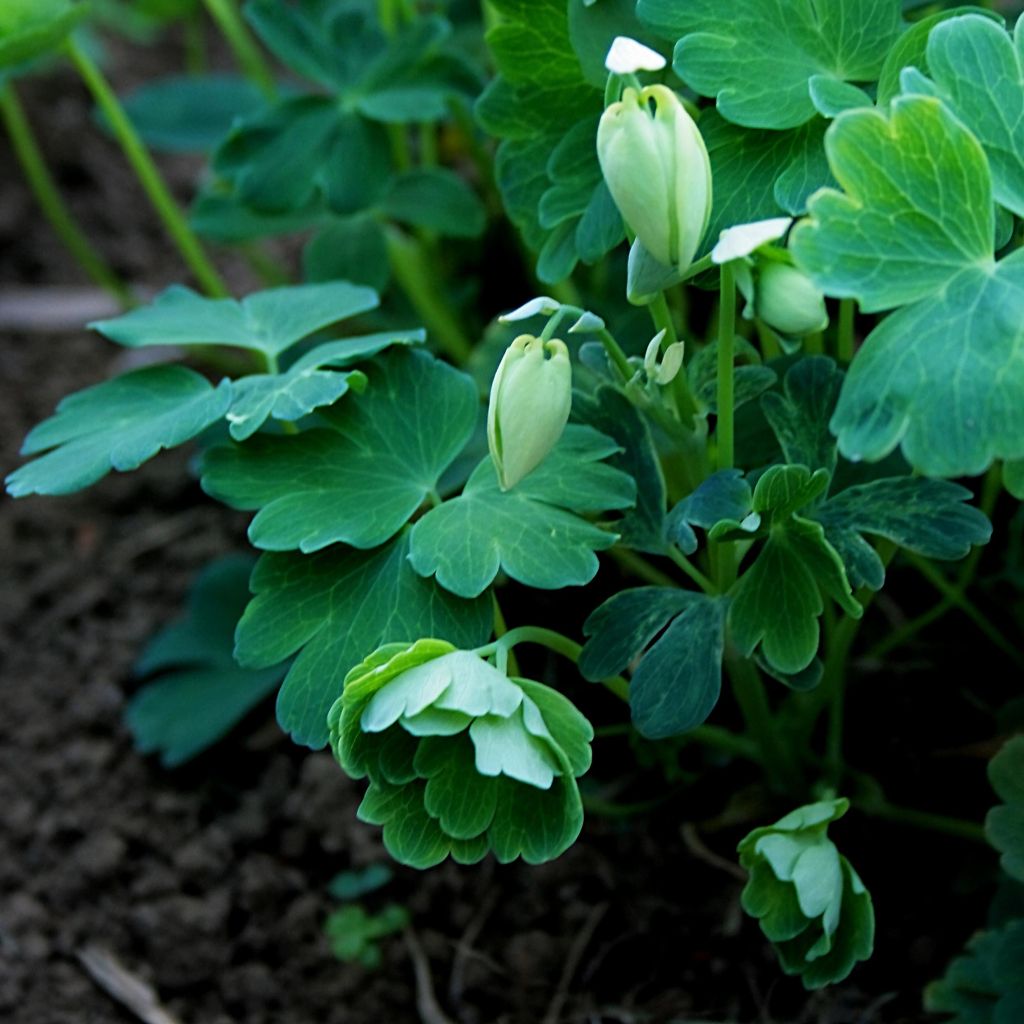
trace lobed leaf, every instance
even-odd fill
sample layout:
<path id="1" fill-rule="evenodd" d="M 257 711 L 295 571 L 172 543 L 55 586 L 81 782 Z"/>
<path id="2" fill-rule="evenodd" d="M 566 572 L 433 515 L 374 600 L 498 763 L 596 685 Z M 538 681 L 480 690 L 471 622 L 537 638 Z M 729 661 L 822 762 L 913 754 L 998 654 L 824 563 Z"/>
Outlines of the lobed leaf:
<path id="1" fill-rule="evenodd" d="M 636 485 L 630 476 L 600 461 L 619 450 L 616 444 L 590 428 L 570 424 L 558 444 L 541 465 L 509 491 L 501 491 L 489 456 L 474 470 L 462 494 L 432 509 L 415 524 L 410 535 L 412 567 L 423 576 L 435 576 L 443 587 L 463 597 L 474 597 L 485 591 L 502 568 L 512 579 L 543 590 L 584 585 L 596 575 L 599 565 L 595 552 L 613 546 L 618 536 L 591 524 L 576 513 L 601 512 L 628 507 L 636 501 Z"/>
<path id="2" fill-rule="evenodd" d="M 158 345 L 221 345 L 254 350 L 274 359 L 307 336 L 341 321 L 376 308 L 380 299 L 372 289 L 342 281 L 328 283 L 283 287 L 257 292 L 241 300 L 206 298 L 183 286 L 171 286 L 151 303 L 114 319 L 93 322 L 89 326 L 115 342 L 130 348 Z"/>
<path id="3" fill-rule="evenodd" d="M 34 493 L 51 495 L 68 494 L 93 484 L 112 470 L 127 471 L 137 468 L 162 450 L 177 446 L 195 437 L 226 414 L 231 401 L 231 385 L 225 379 L 216 388 L 196 372 L 181 366 L 163 365 L 141 369 L 69 395 L 60 402 L 54 415 L 31 430 L 22 447 L 22 454 L 38 456 L 6 477 L 7 491 L 15 498 Z"/>
<path id="4" fill-rule="evenodd" d="M 465 649 L 479 646 L 490 637 L 492 608 L 486 595 L 470 602 L 457 598 L 415 573 L 408 561 L 408 534 L 403 534 L 381 547 L 368 551 L 339 548 L 312 556 L 289 554 L 267 554 L 259 560 L 250 584 L 254 595 L 236 631 L 236 656 L 240 664 L 254 668 L 273 666 L 297 653 L 279 694 L 277 708 L 279 724 L 298 742 L 316 748 L 327 743 L 327 712 L 341 692 L 346 674 L 363 660 L 366 651 L 412 636 L 439 637 Z"/>
<path id="5" fill-rule="evenodd" d="M 815 115 L 809 84 L 816 78 L 834 82 L 868 82 L 877 78 L 888 51 L 899 35 L 902 27 L 900 0 L 737 0 L 725 7 L 716 0 L 691 0 L 683 5 L 674 0 L 640 0 L 636 9 L 641 19 L 666 38 L 677 39 L 673 67 L 680 78 L 701 95 L 716 97 L 719 113 L 734 123 L 757 128 L 784 129 L 802 125 Z"/>
<path id="6" fill-rule="evenodd" d="M 986 834 L 991 844 L 1002 853 L 1001 865 L 1008 875 L 1020 881 L 1024 881 L 1024 737 L 1018 736 L 1008 741 L 989 764 L 988 773 L 990 781 L 1003 803 L 989 811 L 985 823 Z"/>
<path id="7" fill-rule="evenodd" d="M 202 486 L 212 496 L 240 509 L 260 509 L 249 528 L 250 541 L 264 550 L 312 552 L 341 541 L 363 549 L 378 546 L 396 533 L 436 487 L 439 477 L 466 444 L 477 420 L 478 393 L 472 379 L 422 351 L 395 349 L 367 368 L 368 390 L 330 413 L 330 429 L 318 428 L 287 437 L 256 436 L 245 443 L 211 449 L 203 459 Z"/>

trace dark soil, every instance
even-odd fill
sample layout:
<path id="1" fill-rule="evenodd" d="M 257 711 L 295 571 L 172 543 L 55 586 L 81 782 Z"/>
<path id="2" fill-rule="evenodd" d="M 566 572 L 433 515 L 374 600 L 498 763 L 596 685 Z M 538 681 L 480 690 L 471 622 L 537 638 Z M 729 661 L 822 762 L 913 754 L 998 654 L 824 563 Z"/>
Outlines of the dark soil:
<path id="1" fill-rule="evenodd" d="M 175 453 L 74 497 L 0 503 L 0 816 L 0 1018 L 16 1024 L 79 1024 L 136 1019 L 94 984 L 78 956 L 94 946 L 155 987 L 164 1006 L 184 1024 L 381 1024 L 431 1020 L 425 985 L 403 938 L 385 940 L 383 964 L 374 971 L 336 961 L 321 931 L 332 904 L 325 887 L 336 872 L 386 860 L 377 832 L 354 819 L 361 787 L 346 780 L 328 754 L 296 748 L 278 733 L 267 705 L 217 749 L 175 773 L 137 755 L 121 722 L 133 661 L 151 632 L 176 614 L 191 576 L 213 557 L 244 547 L 244 519 L 210 504 L 188 474 L 186 453 Z M 616 799 L 637 800 L 678 788 L 657 811 L 630 819 L 590 815 L 581 841 L 559 861 L 541 868 L 447 865 L 423 874 L 404 869 L 367 903 L 404 902 L 439 1004 L 456 1022 L 796 1021 L 863 1024 L 923 1021 L 919 993 L 983 920 L 995 858 L 983 848 L 853 816 L 836 833 L 875 895 L 880 925 L 876 957 L 843 986 L 812 997 L 780 974 L 756 927 L 739 910 L 740 881 L 723 864 L 750 823 L 709 826 L 730 800 L 737 815 L 753 804 L 755 823 L 787 808 L 765 806 L 744 770 L 727 767 L 684 787 L 647 768 Z M 971 676 L 980 644 L 959 620 L 883 666 L 866 666 L 855 677 L 853 760 L 893 781 L 892 798 L 978 819 L 990 802 L 981 755 L 949 751 L 993 735 L 988 706 L 1006 699 L 1009 677 L 997 661 Z M 94 131 L 79 87 L 62 73 L 24 88 L 71 202 L 103 249 L 132 280 L 159 288 L 181 272 L 113 148 Z M 50 412 L 60 396 L 109 375 L 121 353 L 85 331 L 61 336 L 9 335 L 0 339 L 0 468 L 12 468 L 23 433 Z M 82 279 L 37 216 L 6 151 L 0 148 L 0 270 L 5 284 L 68 284 Z M 611 780 L 635 763 L 623 740 L 600 740 L 594 778 Z M 599 720 L 609 714 L 594 692 L 562 680 Z M 903 612 L 890 602 L 873 613 L 875 636 Z M 194 166 L 177 160 L 172 169 L 185 186 Z M 932 598 L 911 590 L 912 614 Z M 686 822 L 698 823 L 701 841 L 684 838 Z M 697 753 L 685 753 L 684 768 L 701 768 Z"/>

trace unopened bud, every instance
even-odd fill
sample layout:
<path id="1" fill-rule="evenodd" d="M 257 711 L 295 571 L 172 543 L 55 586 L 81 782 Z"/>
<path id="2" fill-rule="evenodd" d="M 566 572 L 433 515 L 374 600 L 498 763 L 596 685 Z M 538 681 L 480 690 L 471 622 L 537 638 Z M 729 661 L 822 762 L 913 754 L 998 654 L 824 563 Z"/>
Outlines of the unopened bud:
<path id="1" fill-rule="evenodd" d="M 614 200 L 628 226 L 651 255 L 664 265 L 683 270 L 691 265 L 703 238 L 711 216 L 712 180 L 708 153 L 699 130 L 676 94 L 664 85 L 651 85 L 640 90 L 625 88 L 621 101 L 611 104 L 603 113 L 597 133 L 597 149 L 603 175 Z"/>
<path id="2" fill-rule="evenodd" d="M 757 315 L 772 328 L 781 334 L 793 337 L 800 337 L 824 330 L 828 325 L 829 319 L 823 294 L 806 275 L 791 265 L 773 260 L 765 260 L 760 263 L 755 289 L 756 298 L 755 305 Z"/>
<path id="3" fill-rule="evenodd" d="M 560 439 L 569 417 L 572 399 L 572 374 L 570 356 L 564 342 L 556 339 L 545 342 L 533 336 L 521 335 L 515 339 L 504 354 L 491 386 L 487 429 L 489 449 L 502 490 L 509 490 L 542 462 Z"/>

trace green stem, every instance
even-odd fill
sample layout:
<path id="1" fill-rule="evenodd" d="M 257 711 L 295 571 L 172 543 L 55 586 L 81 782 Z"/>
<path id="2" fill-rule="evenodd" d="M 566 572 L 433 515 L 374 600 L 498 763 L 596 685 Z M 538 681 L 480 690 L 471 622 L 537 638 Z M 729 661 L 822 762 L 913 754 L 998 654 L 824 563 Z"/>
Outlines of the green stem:
<path id="1" fill-rule="evenodd" d="M 37 202 L 54 230 L 82 268 L 94 281 L 110 293 L 124 307 L 134 306 L 135 301 L 129 289 L 92 245 L 77 224 L 64 202 L 50 173 L 12 83 L 9 82 L 0 92 L 0 112 L 14 151 Z"/>
<path id="2" fill-rule="evenodd" d="M 250 80 L 256 85 L 267 100 L 275 100 L 277 92 L 273 75 L 239 13 L 235 0 L 204 0 L 205 6 L 228 43 L 239 65 Z"/>
<path id="3" fill-rule="evenodd" d="M 941 594 L 949 605 L 956 607 L 966 615 L 991 642 L 1005 653 L 1020 667 L 1024 667 L 1024 657 L 1018 651 L 1015 645 L 1010 642 L 964 594 L 962 589 L 959 585 L 948 580 L 925 559 L 906 551 L 906 558 L 928 582 Z"/>
<path id="4" fill-rule="evenodd" d="M 472 348 L 462 329 L 454 312 L 448 303 L 419 242 L 392 226 L 388 226 L 385 230 L 391 267 L 400 286 L 428 330 L 442 350 L 458 363 L 465 363 L 471 354 Z"/>
<path id="5" fill-rule="evenodd" d="M 733 266 L 726 262 L 721 268 L 717 379 L 717 404 L 716 435 L 719 470 L 733 468 L 735 459 L 734 442 L 734 358 L 736 295 Z"/>
<path id="6" fill-rule="evenodd" d="M 225 297 L 229 294 L 226 285 L 209 259 L 172 196 L 155 164 L 127 116 L 115 94 L 93 60 L 71 36 L 66 44 L 68 55 L 109 123 L 121 147 L 153 206 L 203 290 L 213 297 Z"/>
<path id="7" fill-rule="evenodd" d="M 761 757 L 770 782 L 774 787 L 791 794 L 800 792 L 803 787 L 798 768 L 790 750 L 784 746 L 771 714 L 763 682 L 755 665 L 750 661 L 731 651 L 726 653 L 726 665 L 736 698 L 750 733 L 759 746 Z"/>
<path id="8" fill-rule="evenodd" d="M 197 8 L 185 17 L 183 25 L 185 50 L 185 66 L 188 73 L 192 75 L 202 74 L 207 68 L 208 64 L 205 23 L 201 11 Z"/>
<path id="9" fill-rule="evenodd" d="M 834 788 L 840 788 L 844 769 L 844 762 L 842 753 L 843 743 L 846 688 L 846 669 L 853 643 L 859 630 L 860 620 L 845 615 L 832 634 L 826 657 L 821 688 L 828 701 L 828 726 L 825 763 L 828 782 Z"/>
<path id="10" fill-rule="evenodd" d="M 988 843 L 983 825 L 959 819 L 895 805 L 880 797 L 856 801 L 856 808 L 867 815 L 982 843 Z"/>
<path id="11" fill-rule="evenodd" d="M 668 556 L 687 576 L 707 593 L 712 594 L 718 593 L 718 587 L 703 573 L 680 551 L 674 547 L 670 547 L 667 552 Z"/>
<path id="12" fill-rule="evenodd" d="M 823 333 L 819 331 L 808 335 L 804 340 L 804 350 L 807 355 L 819 355 L 824 354 L 824 337 Z"/>
<path id="13" fill-rule="evenodd" d="M 614 560 L 623 568 L 645 582 L 655 586 L 678 588 L 679 585 L 677 581 L 628 549 L 621 547 L 614 547 L 610 553 Z"/>
<path id="14" fill-rule="evenodd" d="M 712 269 L 715 265 L 710 253 L 691 265 L 682 275 L 678 283 L 684 283 L 703 273 Z"/>
<path id="15" fill-rule="evenodd" d="M 855 300 L 848 298 L 840 301 L 837 347 L 838 362 L 848 364 L 853 360 L 855 352 L 855 327 L 856 305 Z"/>
<path id="16" fill-rule="evenodd" d="M 624 382 L 628 382 L 632 377 L 634 372 L 624 351 L 610 332 L 605 328 L 600 331 L 598 336 L 610 359 Z"/>

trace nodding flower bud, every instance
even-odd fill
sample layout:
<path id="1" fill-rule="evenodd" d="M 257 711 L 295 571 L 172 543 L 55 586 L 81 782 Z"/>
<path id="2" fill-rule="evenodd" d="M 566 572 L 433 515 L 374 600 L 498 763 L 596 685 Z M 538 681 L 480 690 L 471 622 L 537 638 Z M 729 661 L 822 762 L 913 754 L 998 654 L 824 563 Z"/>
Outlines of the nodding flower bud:
<path id="1" fill-rule="evenodd" d="M 571 361 L 565 343 L 556 339 L 545 342 L 533 336 L 521 335 L 515 339 L 504 354 L 491 385 L 487 430 L 489 448 L 502 490 L 509 490 L 543 461 L 561 437 L 571 410 Z"/>
<path id="2" fill-rule="evenodd" d="M 597 151 L 605 181 L 622 216 L 636 237 L 654 258 L 663 264 L 683 271 L 693 262 L 710 220 L 712 201 L 712 177 L 708 153 L 698 128 L 675 93 L 663 85 L 654 85 L 638 90 L 626 87 L 621 100 L 610 105 L 601 117 L 597 135 Z"/>
<path id="3" fill-rule="evenodd" d="M 781 334 L 793 337 L 800 337 L 824 330 L 828 325 L 829 319 L 823 294 L 806 275 L 788 263 L 765 259 L 759 261 L 755 291 L 755 310 L 757 315 L 772 328 Z"/>

